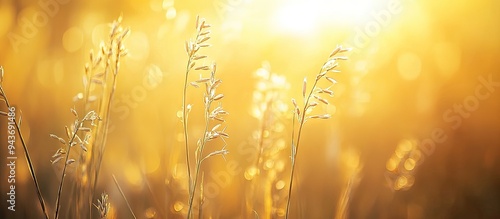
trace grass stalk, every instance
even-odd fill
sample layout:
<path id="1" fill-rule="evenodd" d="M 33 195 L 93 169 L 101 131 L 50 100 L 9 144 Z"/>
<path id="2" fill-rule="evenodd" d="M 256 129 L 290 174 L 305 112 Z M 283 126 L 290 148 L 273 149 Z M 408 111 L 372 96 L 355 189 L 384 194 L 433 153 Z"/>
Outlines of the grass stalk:
<path id="1" fill-rule="evenodd" d="M 97 184 L 104 154 L 109 126 L 109 117 L 114 96 L 117 84 L 117 77 L 119 70 L 120 59 L 128 53 L 123 45 L 123 40 L 129 35 L 129 29 L 121 27 L 121 16 L 112 23 L 108 44 L 102 43 L 96 58 L 92 50 L 90 53 L 90 62 L 86 64 L 85 68 L 84 87 L 84 92 L 77 95 L 77 100 L 83 100 L 84 112 L 88 112 L 83 120 L 79 120 L 76 110 L 72 109 L 72 112 L 77 118 L 71 129 L 66 130 L 69 141 L 66 145 L 64 140 L 54 135 L 50 135 L 65 145 L 66 149 L 59 149 L 54 156 L 58 158 L 53 163 L 63 159 L 61 155 L 65 154 L 63 171 L 56 201 L 56 219 L 59 217 L 60 201 L 66 174 L 68 164 L 75 162 L 74 159 L 69 159 L 71 147 L 77 144 L 81 145 L 84 152 L 81 155 L 79 163 L 87 167 L 82 173 L 83 177 L 87 177 L 90 182 L 84 184 L 77 181 L 79 195 L 77 196 L 76 211 L 79 217 L 84 212 L 89 213 L 88 217 L 92 217 L 92 205 L 96 192 Z M 89 121 L 92 122 L 93 128 L 84 127 L 84 123 Z M 79 132 L 84 128 L 85 134 L 84 138 L 79 137 Z M 96 125 L 94 123 L 98 118 L 101 122 Z M 92 88 L 98 88 L 97 91 L 91 92 Z M 89 206 L 86 210 L 86 202 Z M 88 149 L 89 148 L 90 153 L 86 153 Z"/>
<path id="2" fill-rule="evenodd" d="M 210 46 L 207 44 L 202 44 L 211 37 L 208 36 L 210 32 L 204 30 L 211 26 L 206 24 L 204 20 L 200 22 L 199 16 L 197 16 L 196 21 L 196 36 L 193 41 L 186 42 L 186 51 L 188 55 L 188 60 L 186 66 L 184 82 L 183 90 L 182 103 L 182 114 L 183 130 L 185 147 L 186 161 L 188 180 L 189 196 L 193 195 L 192 194 L 193 188 L 193 184 L 191 171 L 190 156 L 189 144 L 188 123 L 188 116 L 191 106 L 187 104 L 187 92 L 189 77 L 191 71 L 194 67 L 196 63 L 196 60 L 201 60 L 207 57 L 203 55 L 196 55 L 200 48 Z"/>
<path id="3" fill-rule="evenodd" d="M 341 72 L 335 69 L 338 65 L 338 60 L 347 60 L 347 57 L 337 55 L 351 50 L 349 49 L 345 49 L 340 46 L 338 46 L 330 55 L 327 61 L 325 62 L 316 76 L 313 84 L 308 93 L 307 92 L 307 78 L 304 78 L 302 89 L 302 97 L 304 101 L 304 104 L 302 108 L 299 107 L 295 99 L 291 99 L 294 106 L 294 112 L 292 130 L 292 140 L 291 145 L 292 149 L 291 156 L 291 171 L 289 183 L 288 195 L 285 218 L 288 219 L 290 212 L 291 199 L 297 156 L 303 129 L 306 122 L 310 119 L 327 119 L 332 118 L 330 114 L 309 115 L 313 109 L 320 104 L 328 105 L 329 101 L 320 95 L 328 95 L 332 97 L 334 92 L 329 89 L 338 81 L 326 75 L 329 73 L 334 72 L 332 73 Z M 318 85 L 319 81 L 324 78 L 332 85 L 325 88 L 320 88 Z M 295 141 L 295 119 L 300 123 L 297 131 L 297 138 Z"/>
<path id="4" fill-rule="evenodd" d="M 225 96 L 221 94 L 216 94 L 216 88 L 221 84 L 221 80 L 215 78 L 216 66 L 215 62 L 211 66 L 205 65 L 196 65 L 197 60 L 205 59 L 208 56 L 202 55 L 198 55 L 199 48 L 209 47 L 210 45 L 206 43 L 210 38 L 210 31 L 208 30 L 211 26 L 197 16 L 196 21 L 196 37 L 192 40 L 186 41 L 185 47 L 188 57 L 184 82 L 183 95 L 183 114 L 182 118 L 183 122 L 187 169 L 189 185 L 188 209 L 187 218 L 191 218 L 192 214 L 196 189 L 202 164 L 205 159 L 217 155 L 224 155 L 228 153 L 224 146 L 221 150 L 212 152 L 205 156 L 203 154 L 207 142 L 219 138 L 223 140 L 229 136 L 225 133 L 225 129 L 219 130 L 221 124 L 217 124 L 210 129 L 210 120 L 214 120 L 223 123 L 222 116 L 229 114 L 220 106 L 211 109 L 212 103 L 220 100 Z M 189 74 L 192 69 L 202 71 L 211 70 L 210 78 L 203 78 L 200 74 L 200 79 L 189 83 L 191 85 L 198 88 L 201 84 L 205 84 L 206 92 L 203 99 L 204 107 L 204 112 L 205 128 L 203 137 L 198 140 L 195 152 L 195 160 L 196 160 L 194 180 L 191 175 L 190 156 L 188 137 L 188 115 L 191 109 L 191 104 L 187 104 L 187 90 Z"/>
<path id="5" fill-rule="evenodd" d="M 128 208 L 134 219 L 136 219 L 137 218 L 132 209 L 131 206 L 126 197 L 114 174 L 112 176 L 115 184 L 117 187 L 125 202 Z"/>
<path id="6" fill-rule="evenodd" d="M 28 150 L 27 145 L 21 131 L 20 125 L 15 117 L 14 118 L 14 126 L 15 126 L 22 145 L 23 147 L 25 157 L 28 164 L 28 168 L 31 175 L 31 177 L 34 183 L 37 195 L 42 211 L 46 219 L 50 219 L 49 218 L 45 202 L 41 193 L 41 191 L 38 180 L 35 173 L 32 160 Z M 3 77 L 4 71 L 3 72 L 3 67 L 0 66 L 0 95 L 5 103 L 6 107 L 10 110 L 11 106 L 9 102 L 6 94 L 2 86 Z"/>
<path id="7" fill-rule="evenodd" d="M 216 65 L 214 62 L 211 67 L 206 66 L 199 67 L 196 69 L 206 69 L 203 67 L 207 67 L 211 72 L 210 78 L 202 78 L 195 82 L 205 84 L 206 90 L 204 98 L 204 115 L 205 125 L 203 137 L 198 141 L 195 155 L 196 159 L 195 177 L 193 183 L 193 187 L 190 193 L 188 213 L 188 218 L 192 218 L 192 213 L 196 188 L 197 187 L 202 163 L 207 159 L 213 156 L 220 155 L 225 156 L 228 152 L 225 148 L 226 144 L 224 139 L 230 136 L 225 132 L 225 128 L 219 130 L 221 123 L 225 122 L 222 116 L 229 114 L 223 110 L 222 106 L 218 106 L 212 110 L 212 104 L 217 101 L 220 101 L 224 96 L 221 94 L 216 94 L 216 89 L 222 82 L 221 80 L 215 78 L 216 69 Z M 206 146 L 208 142 L 220 138 L 224 143 L 223 149 L 212 152 L 205 156 L 204 155 L 205 146 Z M 210 121 L 213 120 L 220 122 L 219 124 L 215 125 L 210 129 Z"/>
<path id="8" fill-rule="evenodd" d="M 195 194 L 195 190 L 197 185 L 199 173 L 201 168 L 202 161 L 201 156 L 203 153 L 207 140 L 207 135 L 205 134 L 204 135 L 200 148 L 199 146 L 199 155 L 196 162 L 195 174 L 194 183 L 193 187 L 190 193 L 189 201 L 188 218 L 191 218 L 192 216 L 193 203 Z M 209 115 L 210 105 L 211 103 L 205 105 L 205 129 L 204 133 L 208 133 L 209 125 Z"/>
<path id="9" fill-rule="evenodd" d="M 191 195 L 192 186 L 190 162 L 190 156 L 188 138 L 188 124 L 187 117 L 188 115 L 186 102 L 187 96 L 187 90 L 189 73 L 192 60 L 191 55 L 187 63 L 185 77 L 183 92 L 183 97 L 182 101 L 183 107 L 182 106 L 183 114 L 182 114 L 184 133 L 185 148 L 186 158 L 186 163 L 187 169 L 188 183 L 189 195 Z"/>
<path id="10" fill-rule="evenodd" d="M 62 159 L 61 155 L 65 155 L 63 160 L 64 164 L 61 177 L 56 199 L 56 207 L 54 219 L 59 219 L 60 204 L 67 168 L 71 164 L 76 160 L 69 158 L 71 149 L 74 145 L 79 144 L 83 145 L 84 142 L 78 137 L 78 133 L 82 130 L 86 130 L 87 131 L 91 129 L 84 127 L 84 122 L 91 122 L 94 126 L 95 121 L 99 119 L 98 115 L 93 111 L 89 111 L 84 118 L 80 120 L 77 115 L 76 111 L 72 110 L 72 111 L 77 118 L 75 122 L 71 136 L 67 144 L 63 139 L 51 134 L 51 137 L 59 140 L 66 148 L 64 152 L 58 151 L 54 157 L 59 157 L 52 163 L 55 163 Z"/>
<path id="11" fill-rule="evenodd" d="M 109 97 L 106 101 L 106 107 L 104 117 L 103 115 L 104 121 L 104 130 L 102 136 L 102 141 L 98 144 L 101 146 L 99 152 L 97 156 L 97 162 L 94 173 L 93 191 L 91 197 L 92 201 L 96 192 L 97 184 L 99 177 L 99 175 L 104 154 L 107 143 L 107 130 L 109 130 L 109 117 L 111 109 L 111 105 L 113 101 L 117 84 L 117 77 L 119 70 L 120 57 L 122 56 L 121 52 L 116 52 L 114 62 L 115 60 L 115 65 L 113 71 L 113 78 L 110 92 Z M 118 40 L 116 50 L 120 50 L 122 44 L 121 40 L 126 36 L 124 35 Z M 110 46 L 112 46 L 113 44 L 112 40 Z M 125 31 L 128 32 L 128 29 Z"/>
<path id="12" fill-rule="evenodd" d="M 293 185 L 293 176 L 294 178 L 296 160 L 297 156 L 303 127 L 305 123 L 305 118 L 307 107 L 309 104 L 310 99 L 315 88 L 317 84 L 318 80 L 316 80 L 307 98 L 302 111 L 302 117 L 299 121 L 299 129 L 298 129 L 296 145 L 294 146 L 293 141 L 292 143 L 292 147 L 294 147 L 292 155 L 291 164 L 292 162 L 291 173 L 289 183 L 288 195 L 286 211 L 286 218 L 288 218 L 289 214 L 291 198 Z M 295 117 L 294 115 L 293 124 L 295 123 Z"/>

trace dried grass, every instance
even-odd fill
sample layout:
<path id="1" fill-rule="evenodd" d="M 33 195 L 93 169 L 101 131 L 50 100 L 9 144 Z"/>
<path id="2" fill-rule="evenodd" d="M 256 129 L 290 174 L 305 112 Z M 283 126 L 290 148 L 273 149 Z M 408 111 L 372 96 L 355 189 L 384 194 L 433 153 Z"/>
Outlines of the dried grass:
<path id="1" fill-rule="evenodd" d="M 197 17 L 196 22 L 196 35 L 195 39 L 186 42 L 186 51 L 188 55 L 188 59 L 185 77 L 183 100 L 183 117 L 184 133 L 186 156 L 187 169 L 189 182 L 189 205 L 187 218 L 191 218 L 194 204 L 194 199 L 200 173 L 202 163 L 208 158 L 219 155 L 223 156 L 229 153 L 226 147 L 226 143 L 224 139 L 229 137 L 222 125 L 225 121 L 224 117 L 229 114 L 223 108 L 220 102 L 225 95 L 217 93 L 217 89 L 223 81 L 215 77 L 216 71 L 216 64 L 206 65 L 196 65 L 196 61 L 207 58 L 205 55 L 198 55 L 198 51 L 202 48 L 211 46 L 207 42 L 210 38 L 210 32 L 208 28 L 212 27 L 203 20 Z M 205 127 L 203 136 L 197 140 L 195 152 L 195 174 L 192 181 L 189 155 L 188 126 L 188 115 L 192 105 L 186 105 L 186 96 L 189 74 L 193 69 L 199 71 L 210 71 L 209 77 L 200 76 L 200 79 L 189 83 L 196 88 L 204 85 L 205 91 L 203 99 Z M 205 155 L 204 151 L 207 143 L 216 139 L 220 139 L 223 143 L 222 149 L 211 152 Z M 217 106 L 213 107 L 214 104 L 218 104 Z"/>
<path id="2" fill-rule="evenodd" d="M 52 164 L 63 164 L 56 199 L 54 219 L 61 217 L 61 206 L 66 178 L 70 167 L 77 169 L 76 180 L 76 203 L 69 202 L 68 208 L 74 208 L 76 213 L 68 217 L 77 218 L 92 218 L 92 209 L 96 210 L 100 218 L 108 218 L 111 207 L 107 193 L 102 193 L 96 204 L 93 203 L 105 150 L 109 124 L 110 109 L 115 93 L 121 58 L 127 54 L 123 42 L 129 33 L 129 29 L 121 28 L 121 17 L 112 23 L 108 42 L 102 43 L 97 53 L 90 52 L 90 60 L 86 65 L 83 79 L 84 91 L 76 95 L 75 100 L 80 103 L 79 107 L 70 109 L 75 121 L 65 127 L 65 138 L 53 134 L 49 135 L 60 145 L 52 157 Z M 350 50 L 337 46 L 314 79 L 312 86 L 308 87 L 308 79 L 304 78 L 301 91 L 303 105 L 292 99 L 293 109 L 291 153 L 291 171 L 288 190 L 283 189 L 286 185 L 279 175 L 283 170 L 278 167 L 264 168 L 266 162 L 279 162 L 281 152 L 286 144 L 280 146 L 278 142 L 284 141 L 282 134 L 284 125 L 281 121 L 286 118 L 287 106 L 283 101 L 288 85 L 284 77 L 271 73 L 269 66 L 264 66 L 260 74 L 257 88 L 252 113 L 259 121 L 259 126 L 254 135 L 253 144 L 257 149 L 258 153 L 252 164 L 244 174 L 249 182 L 245 204 L 247 217 L 264 218 L 275 218 L 282 215 L 289 216 L 295 166 L 303 128 L 306 122 L 312 119 L 331 119 L 331 114 L 316 114 L 314 110 L 317 106 L 330 105 L 329 97 L 333 97 L 334 93 L 330 88 L 338 82 L 330 74 L 338 72 L 338 61 L 348 59 L 341 54 Z M 198 217 L 202 219 L 205 200 L 204 191 L 205 176 L 201 165 L 209 158 L 220 155 L 224 158 L 229 153 L 225 139 L 229 137 L 226 131 L 225 118 L 228 114 L 221 105 L 225 95 L 216 91 L 223 81 L 216 77 L 217 64 L 199 64 L 209 58 L 199 50 L 210 46 L 210 26 L 204 19 L 196 18 L 196 33 L 194 39 L 187 41 L 185 47 L 188 58 L 185 74 L 182 101 L 182 122 L 188 181 L 188 207 L 186 218 L 193 218 L 197 190 L 199 191 L 198 208 Z M 192 155 L 188 124 L 189 113 L 193 107 L 187 99 L 187 92 L 189 85 L 204 90 L 203 103 L 204 132 L 198 139 Z M 23 145 L 30 172 L 36 188 L 40 204 L 47 219 L 49 218 L 27 148 L 21 133 L 19 120 L 15 124 Z M 339 201 L 337 215 L 341 218 L 345 217 L 354 183 L 355 175 L 349 181 Z M 286 197 L 286 212 L 279 208 L 280 204 L 276 197 L 274 186 L 278 181 L 282 181 L 282 197 Z M 114 182 L 133 217 L 137 218 L 115 176 L 112 175 Z M 3 80 L 3 70 L 0 66 L 0 101 L 4 101 L 7 108 L 11 108 L 1 84 Z M 207 143 L 218 140 L 222 145 L 220 150 L 206 151 Z M 190 82 L 189 75 L 194 71 L 202 72 L 199 79 Z M 191 155 L 194 156 L 194 167 L 191 167 Z M 329 86 L 319 87 L 324 82 L 328 82 Z M 0 111 L 0 115 L 7 116 L 8 113 Z M 254 198 L 256 194 L 263 194 L 258 199 Z"/>
<path id="3" fill-rule="evenodd" d="M 291 151 L 291 164 L 292 162 L 291 173 L 289 182 L 288 197 L 285 218 L 288 218 L 290 211 L 290 206 L 294 173 L 295 173 L 295 165 L 301 137 L 303 127 L 306 122 L 311 119 L 327 119 L 331 118 L 331 114 L 317 114 L 311 115 L 312 111 L 320 104 L 329 105 L 329 101 L 321 96 L 327 94 L 332 97 L 334 92 L 329 89 L 337 82 L 331 77 L 327 76 L 328 73 L 338 73 L 339 71 L 335 69 L 338 67 L 338 60 L 347 60 L 346 56 L 338 56 L 341 54 L 351 50 L 349 49 L 345 49 L 340 46 L 338 46 L 330 55 L 327 61 L 325 62 L 316 76 L 313 84 L 306 97 L 307 87 L 307 80 L 305 77 L 302 88 L 302 95 L 304 104 L 302 108 L 300 108 L 295 99 L 291 99 L 294 106 L 294 112 L 292 132 Z M 323 78 L 331 84 L 325 88 L 319 88 L 318 83 Z M 298 121 L 297 137 L 295 137 L 295 121 Z"/>
<path id="4" fill-rule="evenodd" d="M 131 206 L 123 191 L 116 178 L 114 175 L 112 175 L 114 182 L 126 204 L 130 212 L 134 219 L 136 219 L 137 218 L 133 211 Z"/>
<path id="5" fill-rule="evenodd" d="M 75 121 L 69 126 L 65 127 L 67 140 L 52 134 L 51 137 L 57 140 L 62 145 L 53 156 L 53 165 L 64 161 L 62 173 L 57 195 L 56 202 L 55 219 L 59 218 L 60 212 L 60 202 L 65 178 L 67 171 L 69 165 L 78 165 L 77 178 L 86 180 L 76 180 L 77 186 L 76 194 L 77 200 L 75 204 L 77 216 L 85 217 L 87 211 L 90 218 L 92 214 L 92 202 L 94 198 L 100 170 L 106 145 L 107 134 L 109 127 L 109 118 L 110 110 L 116 88 L 121 58 L 128 54 L 124 47 L 123 42 L 129 33 L 129 29 L 121 26 L 122 17 L 120 17 L 111 24 L 111 29 L 108 43 L 102 43 L 96 56 L 92 50 L 90 53 L 90 60 L 85 67 L 85 74 L 83 78 L 84 92 L 76 95 L 75 101 L 81 101 L 83 106 L 81 111 L 85 112 L 85 116 L 80 119 L 76 109 L 71 109 L 71 113 L 75 116 Z M 80 157 L 70 158 L 70 154 L 71 150 L 75 146 L 79 146 L 81 149 Z"/>
<path id="6" fill-rule="evenodd" d="M 94 203 L 94 205 L 97 209 L 99 213 L 100 218 L 103 219 L 107 218 L 109 212 L 111 208 L 111 205 L 109 201 L 108 194 L 107 195 L 104 191 L 101 195 L 101 199 L 98 199 L 98 203 L 96 206 Z"/>
<path id="7" fill-rule="evenodd" d="M 15 116 L 11 117 L 12 119 L 18 135 L 21 141 L 23 148 L 26 160 L 28 164 L 28 169 L 31 175 L 31 179 L 33 180 L 35 187 L 38 199 L 43 213 L 46 219 L 49 218 L 46 205 L 42 195 L 40 187 L 34 169 L 32 160 L 28 150 L 27 145 L 22 134 L 21 129 L 22 116 L 21 114 L 17 120 Z M 15 111 L 15 108 L 11 105 L 5 92 L 2 85 L 4 78 L 4 70 L 2 66 L 0 66 L 0 101 L 4 101 L 5 105 L 9 112 Z M 6 112 L 0 111 L 0 115 L 5 116 L 9 116 L 10 114 Z"/>

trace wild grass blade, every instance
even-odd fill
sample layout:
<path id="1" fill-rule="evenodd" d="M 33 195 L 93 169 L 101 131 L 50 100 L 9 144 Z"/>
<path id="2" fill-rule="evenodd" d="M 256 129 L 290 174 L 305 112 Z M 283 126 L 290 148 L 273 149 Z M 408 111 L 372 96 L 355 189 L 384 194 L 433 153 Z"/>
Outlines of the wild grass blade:
<path id="1" fill-rule="evenodd" d="M 43 213 L 46 219 L 50 219 L 49 218 L 46 206 L 41 191 L 38 180 L 35 173 L 33 163 L 27 147 L 27 145 L 23 136 L 21 130 L 19 123 L 18 123 L 16 118 L 14 116 L 14 126 L 15 126 L 22 145 L 25 157 L 28 164 L 28 169 L 31 175 L 31 177 L 34 183 L 38 199 Z M 2 85 L 4 73 L 3 67 L 0 66 L 1 79 L 0 82 L 0 95 L 5 104 L 5 106 L 9 109 L 11 109 L 11 105 L 5 92 Z"/>
<path id="2" fill-rule="evenodd" d="M 137 218 L 132 209 L 130 204 L 127 199 L 123 191 L 116 178 L 114 174 L 112 176 L 115 184 L 117 187 L 124 200 L 125 201 L 128 208 L 134 219 L 138 219 Z"/>
<path id="3" fill-rule="evenodd" d="M 339 58 L 338 54 L 350 51 L 350 49 L 345 49 L 340 46 L 338 46 L 330 55 L 327 61 L 325 62 L 316 76 L 313 85 L 310 89 L 308 95 L 306 95 L 307 79 L 304 79 L 302 90 L 304 100 L 304 104 L 301 110 L 299 109 L 298 105 L 294 99 L 291 99 L 295 108 L 293 121 L 294 123 L 296 118 L 299 126 L 297 132 L 297 140 L 294 139 L 294 129 L 292 132 L 292 138 L 291 171 L 289 183 L 287 206 L 285 218 L 288 218 L 290 211 L 290 207 L 291 199 L 295 170 L 297 156 L 303 129 L 305 124 L 308 119 L 327 119 L 331 116 L 327 114 L 321 115 L 317 115 L 306 117 L 309 113 L 313 109 L 319 104 L 310 100 L 313 98 L 326 105 L 330 103 L 320 96 L 327 90 L 337 82 L 325 75 L 330 72 L 339 72 L 334 69 L 339 65 L 337 60 L 347 60 L 343 56 Z M 321 88 L 317 89 L 318 83 L 323 78 L 332 84 L 326 89 Z"/>

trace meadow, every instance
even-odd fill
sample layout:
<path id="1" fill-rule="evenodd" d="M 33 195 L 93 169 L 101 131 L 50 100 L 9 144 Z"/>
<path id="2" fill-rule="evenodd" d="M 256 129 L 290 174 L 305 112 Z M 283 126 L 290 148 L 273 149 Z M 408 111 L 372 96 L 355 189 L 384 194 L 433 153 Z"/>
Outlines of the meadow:
<path id="1" fill-rule="evenodd" d="M 409 0 L 304 1 L 222 0 L 199 1 L 151 0 L 147 1 L 8 0 L 0 2 L 0 161 L 1 218 L 340 218 L 500 218 L 500 162 L 500 68 L 497 63 L 500 52 L 500 4 L 495 1 L 472 3 L 460 0 L 453 3 Z"/>

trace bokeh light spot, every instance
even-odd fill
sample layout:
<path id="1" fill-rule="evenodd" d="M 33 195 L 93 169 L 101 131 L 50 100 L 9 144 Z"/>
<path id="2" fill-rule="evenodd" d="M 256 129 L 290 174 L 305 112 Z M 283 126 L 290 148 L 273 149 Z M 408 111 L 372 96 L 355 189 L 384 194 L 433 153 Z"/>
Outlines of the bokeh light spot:
<path id="1" fill-rule="evenodd" d="M 414 160 L 410 158 L 411 159 L 408 159 L 405 161 L 404 166 L 406 170 L 410 171 L 414 169 L 416 164 L 415 160 Z"/>
<path id="2" fill-rule="evenodd" d="M 170 7 L 172 8 L 167 9 L 166 15 L 166 19 L 169 20 L 174 19 L 176 17 L 177 13 L 176 9 L 174 7 Z"/>
<path id="3" fill-rule="evenodd" d="M 406 176 L 399 176 L 396 181 L 396 184 L 394 185 L 396 190 L 399 190 L 407 186 L 408 180 Z"/>
<path id="4" fill-rule="evenodd" d="M 244 174 L 245 179 L 250 180 L 251 180 L 257 175 L 259 170 L 256 167 L 252 166 L 248 168 L 247 169 Z"/>
<path id="5" fill-rule="evenodd" d="M 391 171 L 395 171 L 397 167 L 398 163 L 398 161 L 394 158 L 392 158 L 388 160 L 386 164 L 386 166 L 387 170 Z"/>
<path id="6" fill-rule="evenodd" d="M 284 170 L 285 166 L 285 162 L 283 160 L 279 160 L 277 161 L 276 161 L 274 166 L 276 171 L 280 172 Z"/>
<path id="7" fill-rule="evenodd" d="M 137 186 L 141 185 L 142 181 L 142 178 L 141 173 L 139 169 L 136 165 L 128 164 L 127 164 L 124 169 L 124 173 L 126 178 L 129 183 L 135 186 Z"/>
<path id="8" fill-rule="evenodd" d="M 264 165 L 264 169 L 267 170 L 268 170 L 274 167 L 275 162 L 273 161 L 275 160 L 270 159 L 266 161 Z"/>
<path id="9" fill-rule="evenodd" d="M 157 214 L 155 208 L 150 207 L 149 209 L 148 207 L 144 213 L 144 216 L 149 219 L 151 218 L 155 218 L 156 214 Z"/>
<path id="10" fill-rule="evenodd" d="M 413 149 L 413 145 L 412 141 L 406 139 L 402 141 L 401 141 L 399 145 L 398 146 L 399 149 L 403 151 L 407 152 Z"/>
<path id="11" fill-rule="evenodd" d="M 452 43 L 448 42 L 441 42 L 443 43 L 438 43 L 434 45 L 434 57 L 436 64 L 439 69 L 442 76 L 448 78 L 458 71 L 460 67 L 461 59 L 461 52 L 459 47 Z"/>
<path id="12" fill-rule="evenodd" d="M 415 80 L 420 75 L 422 67 L 421 61 L 419 57 L 415 54 L 411 53 L 405 53 L 401 55 L 400 55 L 398 59 L 398 70 L 400 74 L 401 77 L 405 80 Z"/>
<path id="13" fill-rule="evenodd" d="M 174 211 L 178 212 L 182 210 L 184 208 L 184 204 L 182 202 L 178 201 L 176 201 L 173 206 Z"/>
<path id="14" fill-rule="evenodd" d="M 275 185 L 276 189 L 279 190 L 283 189 L 285 186 L 285 182 L 283 180 L 279 180 Z"/>
<path id="15" fill-rule="evenodd" d="M 83 33 L 83 31 L 78 27 L 72 27 L 65 31 L 63 35 L 62 42 L 64 49 L 69 52 L 74 52 L 79 50 L 82 46 L 84 38 Z"/>
<path id="16" fill-rule="evenodd" d="M 149 42 L 148 38 L 146 34 L 142 32 L 132 32 L 130 35 L 129 39 L 126 41 L 128 50 L 129 50 L 129 54 L 128 56 L 132 59 L 138 61 L 144 60 L 148 58 L 150 49 Z"/>

